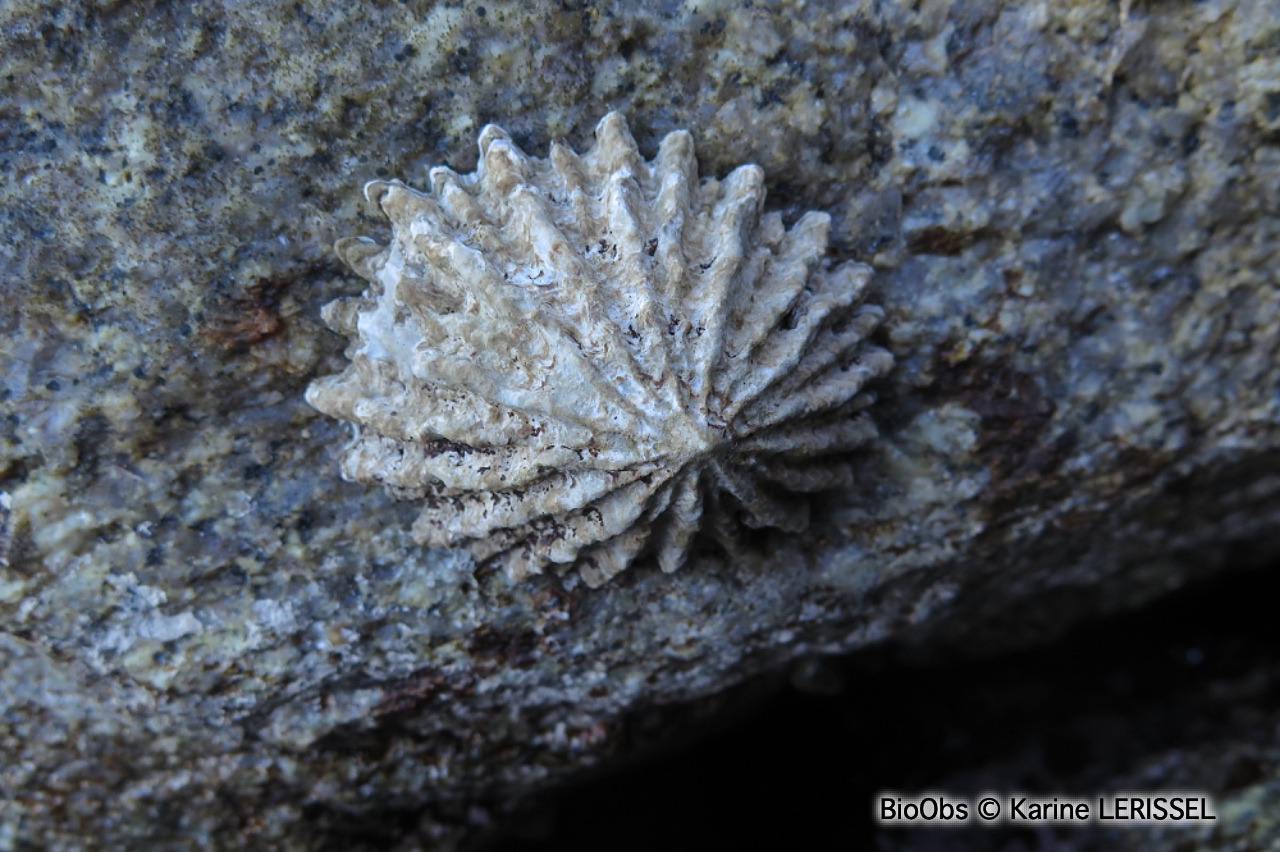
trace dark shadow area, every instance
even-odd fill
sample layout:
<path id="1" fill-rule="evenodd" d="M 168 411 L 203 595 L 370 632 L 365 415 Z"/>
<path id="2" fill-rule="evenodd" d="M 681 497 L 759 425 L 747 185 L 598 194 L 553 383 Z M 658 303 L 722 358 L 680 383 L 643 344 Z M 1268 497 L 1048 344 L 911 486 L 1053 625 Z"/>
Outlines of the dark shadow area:
<path id="1" fill-rule="evenodd" d="M 1056 848 L 1026 831 L 977 829 L 917 832 L 878 828 L 873 818 L 873 799 L 883 789 L 913 794 L 932 789 L 965 796 L 986 790 L 1085 795 L 1110 791 L 1114 783 L 1148 772 L 1145 790 L 1178 785 L 1224 791 L 1254 783 L 1268 769 L 1253 758 L 1252 745 L 1270 741 L 1280 717 L 1280 565 L 1231 574 L 1177 592 L 1143 609 L 1080 625 L 1050 645 L 976 660 L 926 665 L 905 664 L 891 647 L 811 666 L 799 681 L 828 695 L 783 688 L 755 705 L 753 711 L 688 748 L 599 778 L 532 805 L 522 830 L 491 848 L 501 852 L 773 848 L 806 850 Z M 1178 773 L 1152 777 L 1149 766 L 1173 752 L 1180 753 Z M 1071 848 L 1093 848 L 1076 828 Z"/>

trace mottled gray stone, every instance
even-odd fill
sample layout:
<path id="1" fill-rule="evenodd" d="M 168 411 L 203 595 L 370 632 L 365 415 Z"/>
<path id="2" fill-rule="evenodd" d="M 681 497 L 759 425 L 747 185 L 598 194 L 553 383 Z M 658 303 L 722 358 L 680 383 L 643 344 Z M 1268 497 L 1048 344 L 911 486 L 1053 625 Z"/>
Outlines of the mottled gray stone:
<path id="1" fill-rule="evenodd" d="M 481 830 L 492 811 L 618 753 L 637 710 L 708 695 L 802 655 L 849 650 L 889 637 L 959 637 L 975 646 L 1017 640 L 983 626 L 1012 609 L 1031 609 L 1041 634 L 1083 612 L 1127 607 L 1227 563 L 1234 542 L 1274 558 L 1280 522 L 1280 256 L 1280 18 L 1274 0 L 1151 3 L 717 3 L 55 4 L 14 0 L 0 9 L 0 288 L 0 489 L 8 495 L 0 586 L 0 848 L 350 848 L 337 830 L 355 827 L 414 845 L 448 844 Z M 415 508 L 338 479 L 334 460 L 346 430 L 304 405 L 306 383 L 342 368 L 341 342 L 319 323 L 319 306 L 362 287 L 331 255 L 335 236 L 380 233 L 358 187 L 378 175 L 422 185 L 431 164 L 473 168 L 478 128 L 497 120 L 534 154 L 561 136 L 580 150 L 607 109 L 624 110 L 646 156 L 667 131 L 689 127 L 705 174 L 759 162 L 776 208 L 832 211 L 834 256 L 873 264 L 872 297 L 889 311 L 883 342 L 898 361 L 875 408 L 883 438 L 863 457 L 860 487 L 829 501 L 813 534 L 754 541 L 755 558 L 730 566 L 710 553 L 673 577 L 639 567 L 601 591 L 474 573 L 464 556 L 414 547 L 408 532 Z"/>

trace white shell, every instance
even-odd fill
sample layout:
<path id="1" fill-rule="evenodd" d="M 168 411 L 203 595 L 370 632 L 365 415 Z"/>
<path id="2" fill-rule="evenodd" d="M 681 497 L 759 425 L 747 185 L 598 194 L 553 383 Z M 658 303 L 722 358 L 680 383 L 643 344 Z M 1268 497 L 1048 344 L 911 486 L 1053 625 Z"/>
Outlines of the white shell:
<path id="1" fill-rule="evenodd" d="M 478 560 L 495 559 L 516 577 L 575 568 L 590 586 L 599 586 L 648 552 L 666 572 L 681 567 L 701 526 L 731 552 L 741 524 L 800 532 L 808 524 L 808 502 L 795 494 L 848 486 L 852 480 L 847 453 L 875 436 L 862 386 L 893 366 L 889 353 L 866 342 L 883 312 L 860 301 L 871 270 L 863 264 L 824 262 L 830 217 L 809 211 L 788 231 L 778 213 L 761 213 L 765 192 L 759 166 L 739 166 L 723 181 L 699 180 L 691 136 L 682 130 L 665 137 L 653 162 L 643 160 L 621 114 L 609 113 L 596 128 L 596 146 L 582 156 L 554 142 L 547 160 L 529 157 L 493 124 L 480 133 L 480 162 L 473 174 L 431 169 L 431 193 L 420 193 L 397 181 L 367 183 L 365 193 L 392 221 L 392 241 L 386 248 L 366 238 L 341 239 L 334 248 L 371 285 L 363 297 L 332 302 L 323 313 L 328 325 L 353 339 L 346 371 L 311 384 L 306 399 L 319 411 L 355 424 L 355 437 L 342 456 L 345 479 L 383 484 L 396 496 L 426 501 L 413 534 L 428 545 L 468 544 Z"/>

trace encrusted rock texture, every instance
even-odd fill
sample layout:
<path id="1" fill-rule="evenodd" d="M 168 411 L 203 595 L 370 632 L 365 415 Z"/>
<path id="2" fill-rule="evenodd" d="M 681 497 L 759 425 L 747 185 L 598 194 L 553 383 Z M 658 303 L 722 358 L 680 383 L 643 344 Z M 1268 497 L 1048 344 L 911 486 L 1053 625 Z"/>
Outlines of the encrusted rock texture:
<path id="1" fill-rule="evenodd" d="M 843 652 L 892 638 L 977 649 L 1020 641 L 1002 623 L 1042 636 L 1086 613 L 1126 608 L 1235 561 L 1280 553 L 1280 15 L 1275 2 L 575 3 L 15 3 L 0 8 L 0 329 L 0 848 L 447 848 L 483 835 L 512 803 L 628 752 L 635 717 L 683 703 L 697 715 L 732 685 L 810 654 Z M 364 288 L 333 256 L 336 236 L 387 234 L 358 191 L 379 176 L 423 186 L 430 166 L 473 170 L 478 129 L 495 121 L 539 156 L 557 139 L 581 151 L 608 110 L 623 111 L 646 158 L 668 132 L 689 129 L 705 176 L 755 162 L 788 226 L 807 209 L 831 213 L 831 260 L 872 266 L 867 296 L 887 312 L 878 342 L 897 359 L 873 409 L 880 436 L 858 456 L 855 486 L 817 505 L 809 534 L 760 533 L 737 561 L 693 560 L 675 575 L 637 566 L 599 590 L 481 572 L 464 552 L 418 546 L 409 533 L 417 509 L 336 474 L 345 428 L 303 402 L 308 382 L 343 369 L 342 339 L 321 324 L 321 305 Z"/>

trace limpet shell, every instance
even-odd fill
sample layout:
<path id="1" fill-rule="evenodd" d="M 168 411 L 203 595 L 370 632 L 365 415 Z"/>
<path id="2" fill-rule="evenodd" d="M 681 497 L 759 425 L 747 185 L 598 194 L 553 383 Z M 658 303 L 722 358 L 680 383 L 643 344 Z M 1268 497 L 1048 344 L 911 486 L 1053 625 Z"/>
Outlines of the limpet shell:
<path id="1" fill-rule="evenodd" d="M 654 160 L 643 159 L 622 115 L 611 112 L 597 125 L 595 147 L 581 155 L 556 142 L 545 160 L 525 155 L 498 126 L 483 128 L 475 172 L 431 169 L 429 193 L 395 181 L 370 181 L 364 193 L 392 222 L 388 246 L 360 236 L 338 241 L 337 254 L 370 284 L 363 296 L 330 303 L 322 314 L 329 326 L 351 339 L 345 372 L 313 382 L 305 398 L 319 411 L 354 424 L 354 438 L 342 452 L 341 471 L 348 480 L 385 485 L 394 496 L 423 501 L 413 535 L 425 545 L 468 545 L 478 560 L 494 560 L 515 577 L 574 570 L 591 586 L 599 586 L 646 554 L 668 573 L 685 563 L 700 529 L 732 553 L 742 525 L 799 532 L 809 524 L 809 501 L 796 496 L 854 484 L 849 454 L 875 437 L 866 385 L 893 367 L 890 353 L 868 342 L 884 312 L 862 301 L 871 270 L 855 261 L 834 265 L 826 257 L 830 216 L 811 211 L 787 228 L 778 212 L 764 212 L 764 174 L 757 165 L 742 165 L 722 180 L 700 179 L 691 135 L 681 130 L 664 137 Z"/>

